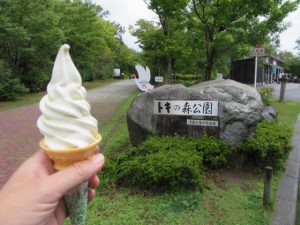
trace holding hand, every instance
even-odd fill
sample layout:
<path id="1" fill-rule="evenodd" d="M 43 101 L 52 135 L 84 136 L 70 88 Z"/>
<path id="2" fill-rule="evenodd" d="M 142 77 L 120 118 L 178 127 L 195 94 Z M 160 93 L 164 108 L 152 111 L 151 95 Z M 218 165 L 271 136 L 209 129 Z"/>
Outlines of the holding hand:
<path id="1" fill-rule="evenodd" d="M 62 225 L 67 214 L 64 202 L 62 198 L 65 194 L 71 191 L 85 181 L 89 181 L 89 187 L 88 200 L 92 200 L 95 195 L 95 189 L 99 184 L 99 179 L 96 174 L 100 171 L 104 163 L 104 156 L 101 154 L 97 154 L 86 160 L 75 164 L 59 172 L 55 172 L 52 162 L 44 152 L 40 150 L 22 164 L 0 191 L 0 218 L 1 224 L 10 225 Z"/>

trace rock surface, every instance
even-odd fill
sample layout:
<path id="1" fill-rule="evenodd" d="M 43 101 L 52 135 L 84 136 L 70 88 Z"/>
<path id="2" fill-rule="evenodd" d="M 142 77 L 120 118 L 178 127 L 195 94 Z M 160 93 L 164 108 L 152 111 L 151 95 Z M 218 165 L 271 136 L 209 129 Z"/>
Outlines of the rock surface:
<path id="1" fill-rule="evenodd" d="M 244 140 L 253 135 L 257 124 L 262 118 L 263 105 L 259 93 L 252 87 L 230 80 L 217 80 L 200 83 L 189 88 L 180 85 L 164 85 L 149 92 L 140 94 L 133 102 L 127 114 L 127 121 L 131 143 L 136 146 L 140 144 L 151 134 L 159 134 L 164 135 L 178 133 L 176 134 L 188 135 L 196 137 L 207 133 L 210 135 L 218 136 L 232 146 Z M 219 126 L 217 129 L 212 127 L 204 127 L 187 125 L 187 119 L 206 119 L 198 116 L 182 116 L 154 115 L 153 111 L 154 105 L 154 100 L 219 100 Z"/>
<path id="2" fill-rule="evenodd" d="M 266 121 L 271 121 L 276 120 L 277 122 L 277 113 L 274 107 L 272 106 L 268 106 L 264 107 L 262 114 L 263 119 L 268 120 Z"/>

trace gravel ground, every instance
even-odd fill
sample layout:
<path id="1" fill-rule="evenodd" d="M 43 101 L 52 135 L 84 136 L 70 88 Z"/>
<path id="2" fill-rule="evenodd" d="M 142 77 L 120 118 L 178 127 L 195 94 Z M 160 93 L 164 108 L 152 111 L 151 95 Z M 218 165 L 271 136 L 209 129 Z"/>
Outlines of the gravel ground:
<path id="1" fill-rule="evenodd" d="M 38 143 L 42 137 L 39 132 L 36 126 L 36 122 L 40 114 L 37 104 L 21 107 L 8 111 L 0 112 L 0 189 L 10 176 L 23 161 L 35 152 L 38 147 Z M 122 80 L 103 87 L 94 89 L 88 92 L 88 101 L 90 102 L 92 109 L 92 115 L 98 119 L 100 130 L 102 125 L 110 120 L 119 104 L 129 96 L 136 88 L 136 86 L 133 80 Z"/>

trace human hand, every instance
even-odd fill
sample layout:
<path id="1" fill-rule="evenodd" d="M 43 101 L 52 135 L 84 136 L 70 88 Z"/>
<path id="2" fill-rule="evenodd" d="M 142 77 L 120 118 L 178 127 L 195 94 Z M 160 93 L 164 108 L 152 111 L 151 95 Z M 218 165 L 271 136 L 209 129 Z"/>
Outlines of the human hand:
<path id="1" fill-rule="evenodd" d="M 8 225 L 62 225 L 67 214 L 64 202 L 62 198 L 65 194 L 72 190 L 85 181 L 89 181 L 89 191 L 88 196 L 89 202 L 95 195 L 95 189 L 99 184 L 99 179 L 95 174 L 100 171 L 104 163 L 104 156 L 100 154 L 95 155 L 89 159 L 75 164 L 59 172 L 55 172 L 52 161 L 48 157 L 42 150 L 40 150 L 23 163 L 12 176 L 0 191 L 0 218 L 1 224 Z"/>

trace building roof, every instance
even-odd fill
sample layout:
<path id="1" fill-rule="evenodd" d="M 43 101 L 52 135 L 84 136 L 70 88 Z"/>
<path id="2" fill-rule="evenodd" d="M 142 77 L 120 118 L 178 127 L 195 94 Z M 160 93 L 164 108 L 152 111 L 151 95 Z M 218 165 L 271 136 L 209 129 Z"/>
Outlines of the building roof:
<path id="1" fill-rule="evenodd" d="M 286 63 L 284 61 L 272 55 L 267 55 L 263 56 L 259 56 L 258 58 L 261 58 L 270 57 L 277 60 L 278 61 L 283 62 L 281 63 Z M 241 61 L 255 58 L 255 56 L 250 56 L 252 57 L 248 57 L 241 59 L 233 60 L 233 62 L 237 61 Z"/>

